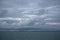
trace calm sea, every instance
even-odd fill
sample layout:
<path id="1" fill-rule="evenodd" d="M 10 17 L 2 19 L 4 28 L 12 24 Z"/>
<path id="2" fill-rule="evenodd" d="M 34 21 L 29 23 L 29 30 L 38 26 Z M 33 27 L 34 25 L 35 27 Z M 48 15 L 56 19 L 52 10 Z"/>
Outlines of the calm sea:
<path id="1" fill-rule="evenodd" d="M 60 40 L 60 32 L 0 32 L 0 40 Z"/>

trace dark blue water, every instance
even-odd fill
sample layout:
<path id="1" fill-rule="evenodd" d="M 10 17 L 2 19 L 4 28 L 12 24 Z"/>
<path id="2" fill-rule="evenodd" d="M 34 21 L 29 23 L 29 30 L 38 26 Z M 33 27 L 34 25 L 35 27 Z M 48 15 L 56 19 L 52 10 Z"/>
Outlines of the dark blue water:
<path id="1" fill-rule="evenodd" d="M 60 40 L 60 32 L 0 32 L 0 40 Z"/>

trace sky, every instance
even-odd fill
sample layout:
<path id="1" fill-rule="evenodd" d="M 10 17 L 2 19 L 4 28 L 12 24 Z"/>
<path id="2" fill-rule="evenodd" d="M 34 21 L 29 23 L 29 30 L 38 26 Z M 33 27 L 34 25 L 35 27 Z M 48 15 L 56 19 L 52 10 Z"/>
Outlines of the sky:
<path id="1" fill-rule="evenodd" d="M 0 0 L 0 28 L 16 28 L 14 29 L 23 28 L 31 28 L 29 27 L 34 28 L 43 28 L 52 29 L 56 30 L 54 29 L 59 30 L 60 28 L 60 0 Z"/>

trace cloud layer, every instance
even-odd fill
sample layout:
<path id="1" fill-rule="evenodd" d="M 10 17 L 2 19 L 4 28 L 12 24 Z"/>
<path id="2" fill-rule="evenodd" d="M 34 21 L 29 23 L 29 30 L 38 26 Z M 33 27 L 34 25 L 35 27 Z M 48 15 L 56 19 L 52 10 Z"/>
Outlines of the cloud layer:
<path id="1" fill-rule="evenodd" d="M 30 28 L 28 27 L 35 28 L 53 28 L 57 29 L 58 28 L 59 30 L 60 26 L 59 28 L 60 24 L 60 1 L 58 0 L 2 0 L 0 3 L 0 28 L 23 28 L 27 27 Z M 57 26 L 56 28 L 54 27 Z"/>

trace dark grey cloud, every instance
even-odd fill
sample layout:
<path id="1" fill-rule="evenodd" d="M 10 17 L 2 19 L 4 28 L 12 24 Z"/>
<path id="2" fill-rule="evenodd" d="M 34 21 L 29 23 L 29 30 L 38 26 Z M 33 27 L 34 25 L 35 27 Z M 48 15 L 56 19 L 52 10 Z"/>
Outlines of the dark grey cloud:
<path id="1" fill-rule="evenodd" d="M 8 12 L 7 10 L 1 10 L 0 8 L 0 17 L 5 17 Z"/>
<path id="2" fill-rule="evenodd" d="M 60 26 L 59 24 L 60 24 L 60 1 L 59 0 L 2 0 L 0 1 L 0 28 L 26 28 L 27 27 L 27 28 L 30 28 L 31 27 L 31 28 L 43 28 L 43 29 L 45 28 L 46 29 L 47 28 L 48 29 L 48 28 L 54 29 L 55 28 L 56 30 L 60 28 L 58 26 Z M 57 26 L 57 27 L 54 27 L 54 26 Z M 58 27 L 58 28 L 57 27 Z"/>

